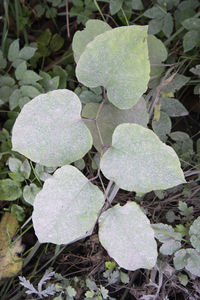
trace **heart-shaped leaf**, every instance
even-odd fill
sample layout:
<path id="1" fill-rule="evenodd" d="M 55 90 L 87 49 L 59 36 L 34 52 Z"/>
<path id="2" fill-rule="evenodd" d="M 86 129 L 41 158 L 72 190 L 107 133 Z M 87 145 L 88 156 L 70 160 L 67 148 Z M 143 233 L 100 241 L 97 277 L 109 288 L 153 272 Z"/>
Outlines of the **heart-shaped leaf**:
<path id="1" fill-rule="evenodd" d="M 85 85 L 92 88 L 93 87 L 102 86 L 107 89 L 107 95 L 110 102 L 121 109 L 128 109 L 138 102 L 141 96 L 147 90 L 147 84 L 149 80 L 150 66 L 148 55 L 147 36 L 147 26 L 134 26 L 119 27 L 105 32 L 99 35 L 87 45 L 77 64 L 76 73 L 78 80 Z"/>
<path id="2" fill-rule="evenodd" d="M 30 159 L 45 166 L 52 167 L 60 166 L 68 164 L 81 158 L 88 152 L 92 145 L 92 138 L 88 129 L 80 117 L 81 107 L 81 103 L 77 95 L 71 91 L 65 89 L 61 90 L 56 90 L 38 96 L 24 106 L 17 119 L 14 125 L 12 139 L 13 150 L 19 152 Z"/>
<path id="3" fill-rule="evenodd" d="M 104 198 L 103 193 L 86 178 L 79 170 L 72 166 L 67 165 L 58 169 L 53 176 L 45 181 L 43 188 L 36 196 L 33 204 L 34 208 L 32 218 L 35 231 L 38 238 L 41 243 L 48 242 L 59 244 L 66 244 L 78 239 L 87 233 L 94 225 L 100 210 L 104 202 Z"/>
<path id="4" fill-rule="evenodd" d="M 152 130 L 143 127 L 137 124 L 121 124 L 114 130 L 112 141 L 112 147 L 105 152 L 100 163 L 100 166 L 103 173 L 108 179 L 115 181 L 120 188 L 130 191 L 135 191 L 139 193 L 145 193 L 154 190 L 159 190 L 166 189 L 185 182 L 183 173 L 180 167 L 180 163 L 178 157 L 173 149 L 160 141 L 158 137 L 154 134 Z"/>
<path id="5" fill-rule="evenodd" d="M 100 34 L 112 29 L 108 24 L 100 20 L 88 20 L 86 24 L 86 28 L 84 30 L 80 31 L 76 31 L 73 38 L 72 47 L 74 54 L 74 58 L 76 62 L 77 63 L 81 55 L 85 49 L 87 44 Z"/>
<path id="6" fill-rule="evenodd" d="M 154 232 L 147 217 L 136 203 L 132 202 L 129 202 L 122 207 L 119 204 L 105 211 L 100 217 L 99 222 L 99 238 L 102 245 L 107 250 L 109 254 L 119 265 L 121 267 L 132 271 L 141 268 L 145 268 L 150 269 L 155 265 L 157 257 L 157 245 L 154 238 Z"/>

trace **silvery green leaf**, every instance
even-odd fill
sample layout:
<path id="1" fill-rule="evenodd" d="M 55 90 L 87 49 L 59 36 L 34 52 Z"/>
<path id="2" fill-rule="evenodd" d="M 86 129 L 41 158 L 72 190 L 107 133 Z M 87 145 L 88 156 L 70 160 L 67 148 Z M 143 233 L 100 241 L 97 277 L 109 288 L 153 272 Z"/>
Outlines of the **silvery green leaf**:
<path id="1" fill-rule="evenodd" d="M 83 170 L 85 167 L 85 163 L 83 159 L 80 159 L 74 162 L 74 166 L 78 168 L 79 170 Z"/>
<path id="2" fill-rule="evenodd" d="M 104 202 L 104 197 L 102 192 L 95 186 L 79 171 L 74 166 L 66 165 L 56 170 L 56 171 L 52 177 L 46 180 L 41 191 L 37 195 L 33 203 L 34 207 L 32 218 L 35 231 L 38 238 L 41 243 L 48 242 L 59 244 L 66 244 L 78 239 L 85 235 L 94 225 L 100 210 Z"/>
<path id="3" fill-rule="evenodd" d="M 32 86 L 28 85 L 24 85 L 20 87 L 20 90 L 23 97 L 30 97 L 31 99 L 40 95 L 40 91 L 36 88 Z"/>
<path id="4" fill-rule="evenodd" d="M 161 110 L 167 113 L 169 116 L 174 117 L 185 116 L 189 114 L 189 113 L 185 107 L 182 104 L 179 100 L 173 98 L 163 97 L 164 98 L 160 98 Z"/>
<path id="5" fill-rule="evenodd" d="M 42 77 L 40 76 L 35 72 L 31 70 L 26 70 L 22 75 L 20 83 L 20 85 L 26 85 L 33 84 L 38 81 L 42 79 Z"/>
<path id="6" fill-rule="evenodd" d="M 0 76 L 0 87 L 8 86 L 9 87 L 13 87 L 15 85 L 15 81 L 12 77 L 8 75 L 3 75 L 5 76 Z"/>
<path id="7" fill-rule="evenodd" d="M 120 124 L 125 122 L 136 123 L 141 125 L 145 127 L 147 126 L 148 118 L 147 110 L 146 108 L 146 104 L 143 98 L 141 98 L 136 105 L 134 105 L 131 109 L 125 110 L 121 110 L 111 104 L 104 104 L 98 116 L 98 125 L 104 145 L 109 146 L 112 141 L 112 135 L 116 127 Z M 101 140 L 95 122 L 87 122 L 86 120 L 85 124 L 90 130 L 92 134 L 93 138 L 93 143 L 96 149 L 101 153 L 102 147 Z M 82 117 L 90 119 L 94 119 L 101 104 L 93 103 L 89 103 L 84 106 L 82 113 Z"/>
<path id="8" fill-rule="evenodd" d="M 142 1 L 143 0 L 136 0 L 132 1 L 132 6 L 133 10 L 143 10 L 144 8 Z"/>
<path id="9" fill-rule="evenodd" d="M 148 32 L 151 36 L 152 35 L 159 33 L 162 29 L 163 25 L 163 19 L 152 19 L 148 24 L 149 28 L 148 26 Z"/>
<path id="10" fill-rule="evenodd" d="M 153 130 L 163 142 L 166 142 L 167 140 L 167 136 L 171 131 L 172 125 L 171 120 L 168 115 L 164 112 L 160 112 L 160 117 L 158 121 L 152 121 L 152 126 Z"/>
<path id="11" fill-rule="evenodd" d="M 173 31 L 173 28 L 174 24 L 173 19 L 171 13 L 167 13 L 164 18 L 164 21 L 162 30 L 166 37 L 170 37 Z"/>
<path id="12" fill-rule="evenodd" d="M 129 283 L 130 279 L 129 281 L 129 277 L 128 274 L 121 271 L 120 272 L 120 278 L 121 282 L 125 284 Z"/>
<path id="13" fill-rule="evenodd" d="M 184 267 L 190 272 L 194 275 L 200 277 L 200 267 L 199 269 L 200 262 L 200 258 L 199 254 L 196 250 L 191 248 L 186 248 L 188 249 L 182 249 L 176 252 L 174 258 L 174 265 L 177 270 L 183 269 Z"/>
<path id="14" fill-rule="evenodd" d="M 77 63 L 81 55 L 84 51 L 86 47 L 87 44 L 92 41 L 95 37 L 104 32 L 112 29 L 108 24 L 102 21 L 98 20 L 89 20 L 86 22 L 86 26 L 84 30 L 80 31 L 76 31 L 73 38 L 72 47 L 74 54 L 74 58 L 76 62 Z"/>
<path id="15" fill-rule="evenodd" d="M 110 0 L 109 8 L 110 10 L 111 15 L 114 15 L 115 14 L 122 8 L 123 0 Z"/>
<path id="16" fill-rule="evenodd" d="M 165 46 L 162 42 L 162 41 L 158 39 L 158 38 L 153 35 L 149 34 L 147 39 L 148 45 L 149 58 L 150 60 L 151 65 L 157 64 L 161 64 L 161 62 L 164 62 L 167 58 L 168 54 L 167 50 Z"/>
<path id="17" fill-rule="evenodd" d="M 173 93 L 179 90 L 180 90 L 180 88 L 184 86 L 190 79 L 190 77 L 186 77 L 186 76 L 180 74 L 176 74 L 171 82 L 165 86 L 162 90 L 162 92 L 167 93 L 171 92 Z"/>
<path id="18" fill-rule="evenodd" d="M 199 252 L 200 252 L 200 217 L 198 217 L 192 224 L 190 227 L 189 233 L 190 237 L 190 240 L 193 247 Z"/>
<path id="19" fill-rule="evenodd" d="M 108 253 L 119 265 L 121 267 L 131 271 L 141 268 L 145 268 L 150 269 L 155 265 L 157 257 L 157 246 L 154 237 L 154 233 L 152 228 L 148 219 L 137 204 L 133 202 L 129 202 L 122 207 L 118 204 L 102 213 L 99 219 L 99 238 L 102 245 L 108 252 Z M 121 254 L 125 252 L 125 256 Z"/>
<path id="20" fill-rule="evenodd" d="M 171 240 L 175 240 L 180 241 L 182 237 L 180 233 L 176 233 L 171 225 L 163 224 L 164 223 L 159 223 L 157 224 L 153 224 L 153 226 L 152 226 L 155 231 L 155 236 L 160 242 L 164 243 Z"/>
<path id="21" fill-rule="evenodd" d="M 23 78 L 24 74 L 27 70 L 27 63 L 24 61 L 18 65 L 15 71 L 15 76 L 17 80 L 21 80 Z"/>
<path id="22" fill-rule="evenodd" d="M 184 27 L 185 28 L 188 30 L 200 30 L 200 19 L 198 18 L 192 17 L 194 18 L 190 18 L 183 21 L 182 24 Z"/>
<path id="23" fill-rule="evenodd" d="M 194 67 L 190 69 L 190 73 L 191 72 L 196 75 L 199 75 L 200 77 L 200 64 L 198 65 L 197 65 Z"/>
<path id="24" fill-rule="evenodd" d="M 134 191 L 144 193 L 154 190 L 160 190 L 169 188 L 185 182 L 184 176 L 180 166 L 179 160 L 174 150 L 170 147 L 162 143 L 156 135 L 149 129 L 147 129 L 137 124 L 121 124 L 114 131 L 112 139 L 112 147 L 107 150 L 103 155 L 100 165 L 103 174 L 109 179 L 115 181 L 120 188 L 130 191 Z"/>
<path id="25" fill-rule="evenodd" d="M 9 158 L 7 163 L 10 170 L 10 171 L 15 173 L 19 172 L 20 169 L 22 165 L 22 161 L 16 158 L 12 157 Z"/>
<path id="26" fill-rule="evenodd" d="M 31 171 L 31 167 L 28 160 L 26 159 L 25 159 L 22 164 L 20 168 L 20 172 L 26 180 L 27 179 L 30 177 Z"/>
<path id="27" fill-rule="evenodd" d="M 56 167 L 46 167 L 42 165 L 38 164 L 36 164 L 35 169 L 35 171 L 37 175 L 39 178 L 40 179 L 43 181 L 44 181 L 49 178 L 51 177 L 51 173 L 53 173 L 56 169 Z"/>
<path id="28" fill-rule="evenodd" d="M 154 6 L 154 7 L 151 8 L 146 10 L 143 15 L 146 17 L 154 19 L 155 18 L 161 18 L 165 17 L 166 13 L 165 9 L 163 7 L 162 9 L 159 7 Z"/>
<path id="29" fill-rule="evenodd" d="M 105 32 L 99 35 L 92 41 L 88 43 L 78 62 L 76 69 L 76 76 L 81 83 L 91 88 L 101 86 L 107 89 L 107 96 L 109 101 L 114 105 L 121 109 L 126 109 L 130 108 L 139 101 L 140 98 L 147 88 L 147 84 L 149 80 L 150 66 L 148 57 L 147 34 L 147 26 L 138 26 L 134 25 L 130 26 L 119 27 Z"/>
<path id="30" fill-rule="evenodd" d="M 175 252 L 181 248 L 181 242 L 177 241 L 175 241 L 172 239 L 168 241 L 164 243 L 163 243 L 159 250 L 160 250 L 160 254 L 161 253 L 164 255 L 171 255 Z"/>
<path id="31" fill-rule="evenodd" d="M 17 40 L 19 39 L 15 40 L 10 44 L 8 52 L 8 59 L 9 61 L 14 62 L 19 56 L 19 40 Z"/>
<path id="32" fill-rule="evenodd" d="M 32 205 L 33 205 L 34 200 L 37 194 L 37 193 L 42 189 L 38 187 L 33 183 L 29 184 L 31 185 L 26 185 L 23 190 L 23 197 L 25 201 Z"/>
<path id="33" fill-rule="evenodd" d="M 184 52 L 187 52 L 191 50 L 196 46 L 197 46 L 200 41 L 200 32 L 196 30 L 191 30 L 189 31 L 184 35 L 183 40 L 183 44 Z"/>
<path id="34" fill-rule="evenodd" d="M 28 46 L 26 46 L 22 48 L 19 53 L 19 58 L 23 59 L 24 60 L 28 60 L 33 57 L 33 56 L 35 53 L 37 49 L 37 48 L 32 47 Z"/>
<path id="35" fill-rule="evenodd" d="M 12 143 L 14 151 L 17 151 L 24 155 L 33 161 L 48 167 L 54 167 L 69 164 L 83 157 L 88 152 L 92 145 L 92 138 L 89 131 L 80 117 L 81 105 L 79 98 L 72 91 L 66 90 L 56 90 L 46 94 L 42 94 L 35 98 L 24 106 L 17 119 L 14 125 L 12 135 Z"/>

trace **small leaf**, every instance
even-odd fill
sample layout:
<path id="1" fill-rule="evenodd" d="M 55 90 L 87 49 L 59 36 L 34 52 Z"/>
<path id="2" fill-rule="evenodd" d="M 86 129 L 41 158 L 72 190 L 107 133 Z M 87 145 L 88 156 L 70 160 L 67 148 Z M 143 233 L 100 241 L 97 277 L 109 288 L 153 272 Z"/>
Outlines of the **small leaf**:
<path id="1" fill-rule="evenodd" d="M 185 116 L 189 114 L 189 113 L 185 107 L 182 104 L 179 100 L 173 98 L 163 97 L 165 98 L 160 98 L 161 110 L 167 113 L 169 116 L 174 117 Z"/>
<path id="2" fill-rule="evenodd" d="M 28 46 L 26 46 L 22 48 L 19 53 L 19 58 L 23 59 L 24 60 L 28 60 L 33 57 L 33 56 L 35 53 L 37 49 L 37 48 L 32 47 Z"/>
<path id="3" fill-rule="evenodd" d="M 89 87 L 93 87 L 102 86 L 107 89 L 108 100 L 120 109 L 128 109 L 138 102 L 142 94 L 146 91 L 149 78 L 150 66 L 148 57 L 147 36 L 147 26 L 138 26 L 135 25 L 131 26 L 119 27 L 105 32 L 99 35 L 87 45 L 85 50 L 79 60 L 76 69 L 76 76 L 80 82 Z"/>
<path id="4" fill-rule="evenodd" d="M 12 201 L 15 200 L 20 197 L 22 193 L 21 190 L 20 183 L 17 182 L 10 179 L 4 179 L 0 180 L 0 200 L 8 201 Z"/>
<path id="5" fill-rule="evenodd" d="M 162 143 L 156 135 L 150 130 L 136 124 L 121 124 L 114 131 L 112 139 L 112 147 L 107 150 L 102 157 L 100 166 L 103 173 L 108 179 L 115 181 L 120 188 L 130 191 L 134 191 L 144 193 L 154 190 L 159 190 L 166 189 L 185 182 L 182 170 L 181 169 L 179 160 L 174 150 L 170 147 Z"/>
<path id="6" fill-rule="evenodd" d="M 40 45 L 47 46 L 49 44 L 52 34 L 50 30 L 51 29 L 46 29 L 39 37 L 37 40 L 37 43 L 42 44 Z"/>
<path id="7" fill-rule="evenodd" d="M 84 124 L 80 117 L 81 105 L 79 98 L 72 92 L 68 90 L 56 90 L 39 96 L 34 99 L 25 105 L 19 115 L 13 127 L 12 142 L 14 151 L 17 151 L 36 162 L 49 167 L 54 167 L 68 164 L 81 158 L 86 154 L 91 147 L 92 143 L 92 138 L 90 132 Z"/>
<path id="8" fill-rule="evenodd" d="M 26 85 L 24 85 L 20 87 L 20 90 L 22 94 L 22 96 L 27 97 L 33 98 L 38 96 L 40 95 L 40 91 L 36 88 L 32 86 Z"/>
<path id="9" fill-rule="evenodd" d="M 158 121 L 154 120 L 152 122 L 152 127 L 154 131 L 163 142 L 166 142 L 167 140 L 167 136 L 171 131 L 172 125 L 171 120 L 167 114 L 163 112 L 160 112 L 160 117 Z"/>
<path id="10" fill-rule="evenodd" d="M 148 32 L 150 35 L 154 35 L 158 33 L 162 30 L 163 26 L 163 19 L 154 19 L 150 21 L 148 25 L 149 26 L 148 28 Z"/>
<path id="11" fill-rule="evenodd" d="M 15 71 L 15 75 L 17 80 L 21 80 L 23 78 L 25 71 L 26 73 L 27 68 L 27 64 L 24 60 L 22 63 L 18 65 Z"/>
<path id="12" fill-rule="evenodd" d="M 194 18 L 190 18 L 183 21 L 182 24 L 184 27 L 185 28 L 188 30 L 200 30 L 200 19 L 198 18 L 192 17 Z"/>
<path id="13" fill-rule="evenodd" d="M 32 205 L 33 205 L 34 200 L 36 196 L 41 189 L 42 188 L 37 187 L 34 183 L 32 183 L 28 186 L 27 184 L 24 188 L 23 191 L 23 197 L 25 201 Z"/>
<path id="14" fill-rule="evenodd" d="M 185 52 L 187 52 L 193 49 L 200 41 L 200 35 L 199 31 L 195 30 L 191 30 L 189 31 L 184 35 L 183 40 L 183 47 Z"/>
<path id="15" fill-rule="evenodd" d="M 82 173 L 72 166 L 67 165 L 57 169 L 53 176 L 45 181 L 43 188 L 37 195 L 33 203 L 34 209 L 32 217 L 35 231 L 38 238 L 41 243 L 49 242 L 57 244 L 65 244 L 70 243 L 77 239 L 81 239 L 94 225 L 100 210 L 104 202 L 104 198 L 103 193 L 86 178 Z"/>
<path id="16" fill-rule="evenodd" d="M 18 39 L 14 41 L 10 44 L 8 52 L 8 60 L 12 62 L 14 62 L 19 56 L 19 41 Z"/>
<path id="17" fill-rule="evenodd" d="M 86 23 L 86 27 L 84 30 L 80 31 L 76 31 L 73 38 L 72 47 L 74 54 L 74 58 L 76 62 L 77 63 L 81 55 L 84 51 L 88 43 L 92 41 L 97 36 L 100 34 L 112 29 L 108 24 L 102 21 L 98 20 L 88 20 Z"/>
<path id="18" fill-rule="evenodd" d="M 137 204 L 133 202 L 129 202 L 122 207 L 120 205 L 116 205 L 106 211 L 100 216 L 99 223 L 99 237 L 100 241 L 103 246 L 108 252 L 111 257 L 115 259 L 119 266 L 131 271 L 141 268 L 145 268 L 150 269 L 155 265 L 157 257 L 157 247 L 156 243 L 154 239 L 154 233 L 151 227 L 148 219 Z M 126 255 L 122 255 L 122 253 L 126 253 Z"/>
<path id="19" fill-rule="evenodd" d="M 162 30 L 166 37 L 170 37 L 173 31 L 173 24 L 174 26 L 172 15 L 169 13 L 167 13 L 164 18 L 164 22 Z"/>
<path id="20" fill-rule="evenodd" d="M 188 284 L 189 280 L 187 275 L 182 273 L 179 273 L 178 276 L 179 282 L 184 286 L 186 286 Z"/>
<path id="21" fill-rule="evenodd" d="M 182 249 L 176 252 L 174 258 L 174 265 L 177 270 L 183 269 L 184 267 L 190 272 L 194 275 L 200 277 L 200 271 L 199 267 L 200 263 L 200 257 L 197 251 L 191 248 L 187 248 L 189 249 Z"/>
<path id="22" fill-rule="evenodd" d="M 60 35 L 56 33 L 56 34 L 53 35 L 51 40 L 50 42 L 50 46 L 51 50 L 55 52 L 62 48 L 63 44 L 64 44 L 64 40 Z"/>
<path id="23" fill-rule="evenodd" d="M 129 278 L 128 274 L 121 271 L 120 272 L 120 279 L 122 283 L 127 284 L 129 283 Z"/>
<path id="24" fill-rule="evenodd" d="M 163 18 L 166 14 L 166 13 L 163 8 L 157 7 L 155 6 L 151 8 L 146 10 L 143 15 L 146 17 L 154 19 L 152 18 Z"/>
<path id="25" fill-rule="evenodd" d="M 21 79 L 20 77 L 21 82 L 20 80 L 20 85 L 23 85 L 34 84 L 38 81 L 42 79 L 42 77 L 40 76 L 35 72 L 31 70 L 26 70 L 22 75 Z"/>
<path id="26" fill-rule="evenodd" d="M 132 1 L 132 6 L 133 10 L 143 10 L 144 8 L 143 4 L 141 0 L 136 0 Z"/>
<path id="27" fill-rule="evenodd" d="M 25 213 L 24 208 L 16 204 L 12 204 L 11 207 L 11 213 L 16 216 L 16 217 L 19 222 L 23 222 L 25 218 Z"/>
<path id="28" fill-rule="evenodd" d="M 114 15 L 115 14 L 122 8 L 123 0 L 110 0 L 109 8 L 110 10 L 111 15 Z"/>
<path id="29" fill-rule="evenodd" d="M 196 75 L 200 76 L 200 64 L 198 65 L 197 65 L 193 68 L 190 69 L 190 73 L 191 72 Z"/>
<path id="30" fill-rule="evenodd" d="M 200 217 L 198 217 L 193 223 L 190 227 L 189 233 L 190 237 L 190 240 L 193 247 L 199 252 L 200 252 L 200 229 L 199 231 L 200 227 Z"/>
<path id="31" fill-rule="evenodd" d="M 162 41 L 157 38 L 153 35 L 148 35 L 147 41 L 148 43 L 148 47 L 149 57 L 151 65 L 156 64 L 160 64 L 167 59 L 168 54 L 167 50 L 165 46 L 162 42 Z"/>
<path id="32" fill-rule="evenodd" d="M 180 88 L 184 86 L 190 79 L 190 77 L 186 77 L 186 76 L 180 74 L 176 74 L 173 78 L 171 82 L 167 84 L 163 89 L 162 87 L 162 92 L 169 93 L 169 92 L 173 92 L 173 93 L 179 90 L 180 90 Z"/>

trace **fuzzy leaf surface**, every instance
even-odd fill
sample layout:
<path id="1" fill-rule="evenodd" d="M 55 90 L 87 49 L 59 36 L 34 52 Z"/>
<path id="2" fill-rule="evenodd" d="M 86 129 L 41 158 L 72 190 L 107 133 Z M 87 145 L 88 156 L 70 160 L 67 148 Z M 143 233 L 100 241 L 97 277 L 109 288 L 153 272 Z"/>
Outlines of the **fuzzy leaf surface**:
<path id="1" fill-rule="evenodd" d="M 121 109 L 128 109 L 138 102 L 141 96 L 147 90 L 147 84 L 149 80 L 150 66 L 148 55 L 147 36 L 147 26 L 138 26 L 134 25 L 132 26 L 119 27 L 99 35 L 91 42 L 87 45 L 77 64 L 76 71 L 76 76 L 80 82 L 90 88 L 100 86 L 102 86 L 107 89 L 108 100 L 114 105 Z"/>
<path id="2" fill-rule="evenodd" d="M 38 238 L 41 243 L 49 242 L 57 244 L 66 244 L 80 238 L 90 230 L 96 221 L 98 214 L 104 202 L 104 198 L 103 193 L 86 178 L 79 170 L 72 166 L 66 165 L 56 170 L 53 176 L 45 181 L 43 188 L 36 196 L 33 204 L 34 208 L 32 217 L 35 231 Z"/>
<path id="3" fill-rule="evenodd" d="M 190 227 L 189 233 L 190 237 L 190 241 L 191 241 L 193 247 L 199 252 L 200 252 L 200 217 L 198 217 L 193 223 Z"/>
<path id="4" fill-rule="evenodd" d="M 49 167 L 54 167 L 68 164 L 81 158 L 88 152 L 92 145 L 92 138 L 89 131 L 80 117 L 81 107 L 80 101 L 76 94 L 68 90 L 56 90 L 38 96 L 24 106 L 17 119 L 14 125 L 12 139 L 13 150 L 18 152 L 29 158 L 33 161 Z"/>
<path id="5" fill-rule="evenodd" d="M 116 182 L 117 185 L 124 190 L 133 191 L 144 193 L 154 190 L 160 190 L 169 188 L 185 182 L 183 173 L 180 167 L 180 163 L 178 157 L 173 149 L 161 142 L 157 136 L 149 129 L 147 129 L 137 124 L 127 124 L 120 124 L 115 130 L 112 139 L 112 147 L 105 152 L 101 160 L 100 165 L 102 171 L 105 177 Z"/>
<path id="6" fill-rule="evenodd" d="M 72 47 L 74 54 L 74 58 L 76 62 L 77 63 L 81 55 L 84 51 L 88 43 L 92 41 L 95 37 L 104 32 L 112 29 L 108 24 L 102 21 L 98 20 L 88 20 L 86 24 L 86 28 L 84 30 L 80 31 L 76 31 L 76 32 L 73 38 Z"/>
<path id="7" fill-rule="evenodd" d="M 155 265 L 157 257 L 157 245 L 154 238 L 154 233 L 152 228 L 148 219 L 137 204 L 133 202 L 129 202 L 122 207 L 120 205 L 116 205 L 106 211 L 100 216 L 99 223 L 99 238 L 102 245 L 107 250 L 109 254 L 119 265 L 121 267 L 131 271 L 141 268 L 145 268 L 150 269 Z M 124 252 L 127 255 L 123 255 Z"/>

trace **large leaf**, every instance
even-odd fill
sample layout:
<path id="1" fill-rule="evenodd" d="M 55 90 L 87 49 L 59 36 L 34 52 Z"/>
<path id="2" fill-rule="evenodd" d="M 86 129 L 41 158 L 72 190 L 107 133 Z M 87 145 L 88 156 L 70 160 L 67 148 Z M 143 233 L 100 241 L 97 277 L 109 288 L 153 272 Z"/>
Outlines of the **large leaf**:
<path id="1" fill-rule="evenodd" d="M 130 108 L 139 101 L 139 99 L 146 90 L 149 79 L 150 67 L 148 56 L 147 37 L 147 26 L 134 26 L 119 27 L 99 35 L 87 45 L 77 64 L 76 73 L 78 80 L 85 85 L 89 87 L 93 87 L 102 86 L 106 88 L 109 101 L 120 109 L 126 109 Z"/>
<path id="2" fill-rule="evenodd" d="M 100 217 L 99 222 L 99 239 L 104 248 L 108 251 L 109 255 L 115 259 L 119 266 L 129 270 L 135 270 L 141 268 L 151 268 L 155 265 L 157 257 L 157 246 L 154 237 L 154 233 L 152 228 L 148 219 L 137 204 L 133 202 L 129 202 L 122 207 L 119 204 L 105 211 Z"/>
<path id="3" fill-rule="evenodd" d="M 140 124 L 145 127 L 147 126 L 148 118 L 147 110 L 146 107 L 146 103 L 142 97 L 139 102 L 132 108 L 128 110 L 120 110 L 111 104 L 104 104 L 98 116 L 98 120 L 97 121 L 98 125 L 104 145 L 110 145 L 112 141 L 112 135 L 115 129 L 119 124 L 127 122 Z M 102 146 L 98 131 L 95 122 L 84 122 L 90 130 L 92 134 L 93 138 L 93 143 L 95 147 L 99 152 L 102 150 Z M 89 119 L 93 119 L 96 117 L 100 104 L 96 103 L 89 103 L 85 105 L 85 106 L 82 112 L 82 116 Z"/>
<path id="4" fill-rule="evenodd" d="M 91 229 L 95 222 L 98 214 L 104 202 L 104 197 L 102 192 L 95 186 L 77 169 L 72 166 L 67 165 L 58 169 L 51 178 L 47 179 L 44 184 L 43 189 L 37 194 L 33 204 L 34 208 L 32 217 L 35 231 L 38 238 L 41 243 L 45 242 L 49 242 L 57 244 L 66 244 L 80 238 L 84 235 Z"/>
<path id="5" fill-rule="evenodd" d="M 86 24 L 86 28 L 84 30 L 80 31 L 76 31 L 76 32 L 73 38 L 72 47 L 74 54 L 74 58 L 76 62 L 77 63 L 81 55 L 85 49 L 87 44 L 100 34 L 112 29 L 108 24 L 102 21 L 98 20 L 88 20 Z"/>
<path id="6" fill-rule="evenodd" d="M 68 90 L 57 90 L 38 96 L 24 106 L 15 123 L 13 130 L 12 142 L 14 151 L 17 151 L 36 162 L 49 167 L 59 166 L 68 164 L 81 158 L 86 154 L 91 147 L 92 143 L 92 138 L 89 131 L 80 117 L 81 107 L 80 101 L 76 94 Z"/>
<path id="7" fill-rule="evenodd" d="M 144 193 L 154 190 L 160 190 L 169 188 L 185 182 L 183 173 L 181 169 L 179 160 L 174 150 L 160 141 L 158 137 L 149 129 L 147 129 L 137 124 L 121 124 L 114 130 L 112 141 L 112 147 L 105 152 L 100 163 L 101 169 L 104 175 L 109 179 L 115 181 L 120 188 L 130 191 L 134 191 Z"/>

